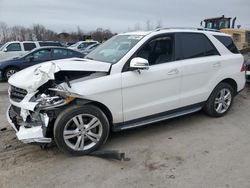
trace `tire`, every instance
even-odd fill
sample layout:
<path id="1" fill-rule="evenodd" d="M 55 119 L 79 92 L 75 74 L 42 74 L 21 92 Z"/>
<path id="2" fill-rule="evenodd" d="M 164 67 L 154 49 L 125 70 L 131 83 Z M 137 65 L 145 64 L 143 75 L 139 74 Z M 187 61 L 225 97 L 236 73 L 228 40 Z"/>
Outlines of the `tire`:
<path id="1" fill-rule="evenodd" d="M 85 155 L 90 153 L 94 151 L 98 148 L 105 143 L 109 135 L 110 126 L 107 118 L 105 114 L 97 107 L 92 105 L 78 106 L 74 105 L 74 106 L 69 107 L 59 114 L 55 122 L 54 128 L 53 132 L 55 141 L 59 149 L 66 153 L 74 155 Z"/>
<path id="2" fill-rule="evenodd" d="M 222 82 L 223 83 L 219 83 L 213 91 L 207 101 L 204 107 L 204 111 L 210 116 L 215 117 L 221 117 L 225 115 L 230 109 L 232 105 L 235 94 L 236 91 L 233 88 L 230 84 Z"/>
<path id="3" fill-rule="evenodd" d="M 4 79 L 7 80 L 14 74 L 20 70 L 14 67 L 9 67 L 11 68 L 7 68 L 4 72 Z"/>

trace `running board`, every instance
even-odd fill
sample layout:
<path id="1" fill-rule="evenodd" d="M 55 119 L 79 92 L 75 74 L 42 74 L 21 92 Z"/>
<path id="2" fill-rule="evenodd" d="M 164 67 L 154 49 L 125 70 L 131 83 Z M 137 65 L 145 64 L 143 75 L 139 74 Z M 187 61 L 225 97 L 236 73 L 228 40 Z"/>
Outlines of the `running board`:
<path id="1" fill-rule="evenodd" d="M 193 105 L 186 107 L 178 109 L 165 112 L 158 114 L 153 115 L 133 120 L 127 122 L 114 124 L 113 129 L 115 132 L 133 128 L 139 127 L 153 123 L 154 123 L 170 119 L 181 116 L 196 112 L 201 110 L 203 106 L 204 103 L 198 103 L 200 104 Z"/>

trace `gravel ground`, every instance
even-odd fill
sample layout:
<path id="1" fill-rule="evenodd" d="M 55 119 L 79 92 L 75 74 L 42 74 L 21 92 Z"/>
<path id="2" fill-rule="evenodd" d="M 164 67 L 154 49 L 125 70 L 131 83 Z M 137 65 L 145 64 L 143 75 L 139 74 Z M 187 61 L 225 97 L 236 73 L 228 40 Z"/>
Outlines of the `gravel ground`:
<path id="1" fill-rule="evenodd" d="M 118 133 L 112 133 L 106 144 L 102 149 L 117 149 L 124 152 L 132 160 L 128 161 L 120 161 L 110 160 L 87 156 L 81 157 L 74 157 L 62 154 L 55 146 L 45 150 L 41 150 L 39 146 L 23 144 L 15 138 L 15 133 L 8 124 L 5 118 L 5 111 L 8 105 L 8 101 L 7 96 L 4 92 L 0 93 L 0 130 L 0 187 L 9 187 L 13 188 L 30 187 L 67 187 L 110 188 L 125 187 L 130 188 L 134 187 L 191 188 L 250 188 L 250 149 L 249 145 L 250 141 L 250 118 L 249 114 L 250 108 L 250 85 L 247 85 L 244 91 L 239 94 L 235 99 L 234 104 L 230 112 L 224 118 L 211 118 L 200 112 L 140 128 Z M 0 83 L 0 91 L 7 87 L 7 84 Z"/>

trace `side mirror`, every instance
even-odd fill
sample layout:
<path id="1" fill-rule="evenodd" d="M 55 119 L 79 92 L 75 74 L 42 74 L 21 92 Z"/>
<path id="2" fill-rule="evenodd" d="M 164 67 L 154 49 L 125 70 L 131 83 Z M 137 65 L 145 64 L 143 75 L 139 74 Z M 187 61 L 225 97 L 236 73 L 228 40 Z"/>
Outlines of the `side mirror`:
<path id="1" fill-rule="evenodd" d="M 6 47 L 3 51 L 6 52 L 8 51 Z"/>
<path id="2" fill-rule="evenodd" d="M 130 61 L 130 69 L 133 70 L 148 70 L 149 68 L 149 64 L 148 60 L 138 57 L 134 58 Z"/>

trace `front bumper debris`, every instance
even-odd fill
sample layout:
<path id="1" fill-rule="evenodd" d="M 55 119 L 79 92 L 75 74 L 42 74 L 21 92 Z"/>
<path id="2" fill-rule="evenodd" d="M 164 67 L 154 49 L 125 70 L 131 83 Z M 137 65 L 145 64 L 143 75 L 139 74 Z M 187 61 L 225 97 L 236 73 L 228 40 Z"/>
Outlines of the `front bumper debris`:
<path id="1" fill-rule="evenodd" d="M 34 143 L 32 142 L 39 143 L 51 143 L 52 139 L 50 138 L 45 137 L 46 128 L 47 128 L 49 121 L 49 117 L 45 114 L 38 114 L 39 118 L 35 121 L 31 118 L 28 119 L 30 120 L 25 121 L 20 117 L 20 113 L 21 109 L 12 105 L 8 108 L 6 116 L 8 121 L 16 132 L 16 135 L 18 139 L 24 143 Z"/>

